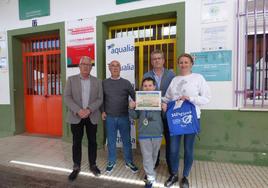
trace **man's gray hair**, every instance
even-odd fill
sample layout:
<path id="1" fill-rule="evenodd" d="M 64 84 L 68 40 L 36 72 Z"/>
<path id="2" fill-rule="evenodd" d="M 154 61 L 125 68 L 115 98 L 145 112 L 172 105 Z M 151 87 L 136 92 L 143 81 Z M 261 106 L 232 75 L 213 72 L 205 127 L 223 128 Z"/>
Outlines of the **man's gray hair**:
<path id="1" fill-rule="evenodd" d="M 155 50 L 151 52 L 151 58 L 152 56 L 152 55 L 157 54 L 161 54 L 162 58 L 165 58 L 164 52 L 163 51 L 159 49 L 155 49 Z"/>
<path id="2" fill-rule="evenodd" d="M 87 61 L 91 63 L 91 58 L 88 56 L 82 56 L 80 59 L 79 65 L 85 61 Z"/>
<path id="3" fill-rule="evenodd" d="M 121 65 L 121 63 L 117 60 L 113 60 L 108 64 L 109 66 L 114 62 L 119 64 L 120 67 Z"/>

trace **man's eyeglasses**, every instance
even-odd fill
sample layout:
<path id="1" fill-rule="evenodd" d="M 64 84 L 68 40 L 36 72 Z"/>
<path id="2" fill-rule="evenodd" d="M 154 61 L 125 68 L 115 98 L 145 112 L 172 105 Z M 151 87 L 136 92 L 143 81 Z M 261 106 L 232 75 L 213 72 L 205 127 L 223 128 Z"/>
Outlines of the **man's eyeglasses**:
<path id="1" fill-rule="evenodd" d="M 80 66 L 82 66 L 87 67 L 85 66 L 91 67 L 92 65 L 91 64 L 81 63 Z"/>
<path id="2" fill-rule="evenodd" d="M 153 62 L 155 60 L 160 60 L 164 58 L 160 57 L 157 57 L 159 58 L 152 58 Z"/>
<path id="3" fill-rule="evenodd" d="M 109 67 L 115 68 L 120 67 L 120 65 L 109 65 Z"/>

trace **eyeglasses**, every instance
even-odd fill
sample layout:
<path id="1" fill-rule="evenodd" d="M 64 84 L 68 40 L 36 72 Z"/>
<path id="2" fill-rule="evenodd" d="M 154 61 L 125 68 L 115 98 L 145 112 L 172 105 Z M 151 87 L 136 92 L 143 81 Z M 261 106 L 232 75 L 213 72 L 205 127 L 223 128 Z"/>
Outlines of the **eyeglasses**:
<path id="1" fill-rule="evenodd" d="M 109 67 L 115 68 L 120 67 L 120 65 L 109 65 Z"/>
<path id="2" fill-rule="evenodd" d="M 91 64 L 81 63 L 80 66 L 82 66 L 87 67 L 85 66 L 91 67 L 92 65 Z"/>
<path id="3" fill-rule="evenodd" d="M 159 58 L 152 58 L 153 62 L 155 60 L 160 60 L 164 58 L 160 57 L 157 57 Z"/>

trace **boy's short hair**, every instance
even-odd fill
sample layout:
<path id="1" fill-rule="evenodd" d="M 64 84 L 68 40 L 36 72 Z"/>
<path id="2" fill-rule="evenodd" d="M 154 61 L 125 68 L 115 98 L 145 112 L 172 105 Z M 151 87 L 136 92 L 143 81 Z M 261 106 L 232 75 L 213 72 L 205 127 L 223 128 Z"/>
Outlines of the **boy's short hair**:
<path id="1" fill-rule="evenodd" d="M 154 79 L 151 77 L 146 77 L 148 78 L 144 78 L 142 81 L 142 85 L 143 87 L 143 83 L 146 81 L 152 81 L 154 86 L 156 85 L 156 83 L 155 79 Z"/>

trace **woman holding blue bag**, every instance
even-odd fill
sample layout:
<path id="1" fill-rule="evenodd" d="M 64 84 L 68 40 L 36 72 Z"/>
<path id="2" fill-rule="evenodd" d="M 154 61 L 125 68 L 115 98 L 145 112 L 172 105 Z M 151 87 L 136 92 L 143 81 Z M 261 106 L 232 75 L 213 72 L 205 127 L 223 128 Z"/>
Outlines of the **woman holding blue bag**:
<path id="1" fill-rule="evenodd" d="M 210 101 L 211 96 L 209 87 L 206 81 L 202 75 L 196 73 L 192 73 L 192 67 L 194 63 L 192 56 L 189 54 L 184 53 L 178 57 L 177 61 L 179 69 L 179 75 L 174 78 L 171 82 L 167 90 L 166 94 L 164 98 L 164 102 L 168 103 L 175 100 L 177 104 L 186 101 L 184 105 L 189 104 L 193 106 L 194 111 L 194 115 L 199 123 L 200 115 L 201 113 L 200 106 L 206 104 Z M 165 186 L 168 187 L 172 186 L 174 183 L 178 182 L 179 156 L 180 144 L 182 136 L 184 140 L 184 162 L 183 175 L 182 179 L 180 183 L 183 188 L 189 188 L 189 182 L 187 178 L 189 175 L 193 162 L 193 153 L 195 136 L 199 132 L 199 128 L 198 130 L 193 131 L 193 133 L 181 134 L 177 135 L 171 134 L 170 139 L 170 150 L 171 172 L 169 179 L 165 182 Z M 182 114 L 188 114 L 186 113 L 180 113 L 176 112 L 178 113 L 172 114 L 172 117 Z M 181 122 L 180 120 L 176 120 L 176 122 Z M 170 106 L 170 104 L 167 105 Z"/>

